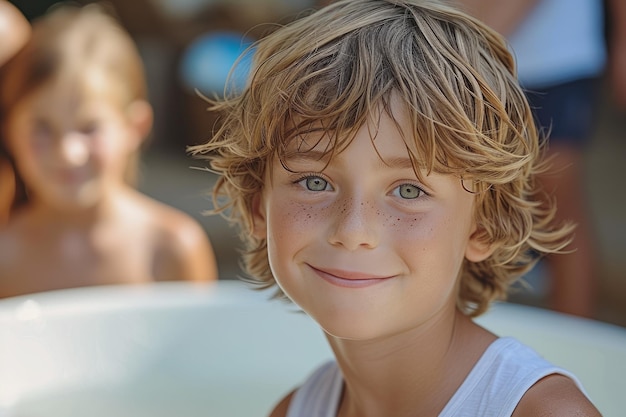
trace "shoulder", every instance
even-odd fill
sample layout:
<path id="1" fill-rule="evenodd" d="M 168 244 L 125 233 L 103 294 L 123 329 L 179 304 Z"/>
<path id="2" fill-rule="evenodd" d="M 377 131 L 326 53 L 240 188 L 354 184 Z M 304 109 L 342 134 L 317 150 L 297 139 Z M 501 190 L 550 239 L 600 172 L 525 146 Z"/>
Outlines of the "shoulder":
<path id="1" fill-rule="evenodd" d="M 180 279 L 204 281 L 217 279 L 217 268 L 213 249 L 206 231 L 199 222 L 189 215 L 175 208 L 151 199 L 147 199 L 142 203 L 149 209 L 148 224 L 153 231 L 151 232 L 156 261 L 155 272 L 157 280 L 176 280 Z"/>
<path id="2" fill-rule="evenodd" d="M 5 271 L 8 266 L 14 264 L 18 258 L 19 250 L 18 236 L 10 228 L 4 227 L 6 228 L 0 229 L 0 266 L 3 268 L 1 269 Z"/>
<path id="3" fill-rule="evenodd" d="M 274 408 L 268 417 L 286 417 L 290 402 L 296 390 L 294 390 L 283 398 Z"/>
<path id="4" fill-rule="evenodd" d="M 601 417 L 600 413 L 579 388 L 573 380 L 566 376 L 558 374 L 553 374 L 545 377 L 540 380 L 529 389 L 522 398 L 512 416 L 515 417 L 540 417 L 544 416 L 557 417 Z"/>
<path id="5" fill-rule="evenodd" d="M 161 239 L 161 243 L 169 246 L 173 249 L 179 249 L 186 250 L 194 248 L 199 244 L 208 244 L 208 238 L 206 233 L 201 224 L 189 215 L 175 208 L 157 202 L 154 212 L 154 219 L 155 224 L 158 228 Z"/>
<path id="6" fill-rule="evenodd" d="M 29 242 L 35 240 L 39 242 L 45 238 L 41 231 L 34 227 L 33 228 L 34 220 L 29 214 L 17 213 L 7 224 L 0 228 L 0 265 L 17 264 L 23 262 L 23 257 L 29 253 Z"/>
<path id="7" fill-rule="evenodd" d="M 46 285 L 42 280 L 42 273 L 50 271 L 47 258 L 57 259 L 52 253 L 57 245 L 46 232 L 28 222 L 31 218 L 24 219 L 21 215 L 17 218 L 13 217 L 9 223 L 0 228 L 0 298 L 14 296 L 39 291 L 43 291 Z"/>

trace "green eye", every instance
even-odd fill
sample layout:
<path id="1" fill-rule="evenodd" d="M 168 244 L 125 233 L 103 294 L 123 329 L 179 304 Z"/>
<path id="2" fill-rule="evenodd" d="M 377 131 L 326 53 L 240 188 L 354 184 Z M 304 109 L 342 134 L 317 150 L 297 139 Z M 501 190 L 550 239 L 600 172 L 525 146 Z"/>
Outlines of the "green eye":
<path id="1" fill-rule="evenodd" d="M 423 191 L 418 187 L 414 185 L 410 184 L 403 184 L 398 187 L 398 192 L 399 196 L 405 199 L 415 199 L 419 197 L 422 193 Z"/>
<path id="2" fill-rule="evenodd" d="M 322 178 L 314 176 L 310 177 L 308 177 L 303 180 L 305 183 L 307 189 L 311 191 L 322 191 L 326 190 L 328 186 L 328 182 Z"/>

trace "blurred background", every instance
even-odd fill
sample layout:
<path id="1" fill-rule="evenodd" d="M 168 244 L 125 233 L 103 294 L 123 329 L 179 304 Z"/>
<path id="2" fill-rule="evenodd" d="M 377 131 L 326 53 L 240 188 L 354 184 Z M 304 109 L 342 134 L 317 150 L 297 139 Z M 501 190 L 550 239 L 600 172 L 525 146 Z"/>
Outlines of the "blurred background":
<path id="1" fill-rule="evenodd" d="M 201 95 L 219 94 L 223 91 L 225 79 L 234 61 L 250 43 L 322 2 L 311 0 L 137 0 L 133 1 L 111 0 L 110 4 L 121 22 L 135 39 L 144 60 L 149 86 L 150 99 L 155 111 L 155 124 L 142 156 L 140 189 L 148 195 L 187 212 L 202 224 L 214 246 L 221 279 L 235 279 L 242 274 L 239 254 L 240 246 L 236 231 L 219 216 L 206 216 L 203 211 L 211 208 L 209 192 L 216 178 L 204 169 L 205 162 L 188 157 L 186 146 L 201 143 L 208 138 L 215 121 L 207 111 Z M 626 116 L 611 101 L 609 83 L 604 83 L 599 104 L 600 115 L 591 145 L 586 154 L 587 184 L 581 184 L 581 200 L 589 200 L 592 211 L 592 222 L 597 232 L 600 262 L 598 319 L 626 327 L 626 194 L 622 191 L 626 175 Z M 545 269 L 540 265 L 528 278 L 532 288 L 513 296 L 513 302 L 546 307 Z M 30 21 L 41 15 L 56 1 L 11 0 Z M 235 89 L 245 73 L 248 62 L 245 55 L 236 70 L 233 82 Z"/>

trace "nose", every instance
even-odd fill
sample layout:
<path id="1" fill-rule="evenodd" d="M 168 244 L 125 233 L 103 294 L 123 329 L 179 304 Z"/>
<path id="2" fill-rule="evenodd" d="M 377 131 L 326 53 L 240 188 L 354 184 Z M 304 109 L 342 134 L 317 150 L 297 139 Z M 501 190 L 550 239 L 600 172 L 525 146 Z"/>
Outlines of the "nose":
<path id="1" fill-rule="evenodd" d="M 335 246 L 341 246 L 352 251 L 362 248 L 373 248 L 378 245 L 380 236 L 377 230 L 376 215 L 375 213 L 376 209 L 373 201 L 355 196 L 350 196 L 336 203 L 335 211 L 335 217 L 332 223 L 328 241 Z"/>
<path id="2" fill-rule="evenodd" d="M 70 132 L 60 138 L 60 154 L 64 162 L 65 162 L 71 166 L 78 167 L 84 165 L 87 161 L 89 157 L 89 147 L 86 138 L 82 134 L 75 132 Z"/>

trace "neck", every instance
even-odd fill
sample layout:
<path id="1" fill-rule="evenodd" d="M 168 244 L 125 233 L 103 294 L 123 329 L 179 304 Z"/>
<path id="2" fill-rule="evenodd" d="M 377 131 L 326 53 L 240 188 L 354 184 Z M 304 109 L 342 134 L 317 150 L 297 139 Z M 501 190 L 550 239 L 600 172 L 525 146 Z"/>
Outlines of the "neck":
<path id="1" fill-rule="evenodd" d="M 122 203 L 129 194 L 128 192 L 122 189 L 117 189 L 113 192 L 105 194 L 88 206 L 66 206 L 52 205 L 40 200 L 35 199 L 29 204 L 28 209 L 31 215 L 42 226 L 48 225 L 59 230 L 70 230 L 77 229 L 88 230 L 92 227 L 95 227 L 117 216 L 121 209 Z"/>
<path id="2" fill-rule="evenodd" d="M 460 312 L 452 309 L 424 328 L 418 328 L 380 340 L 366 342 L 329 339 L 343 373 L 345 383 L 343 396 L 337 416 L 342 417 L 361 416 L 359 417 L 438 415 L 458 388 L 486 348 L 496 337 L 479 327 Z"/>

